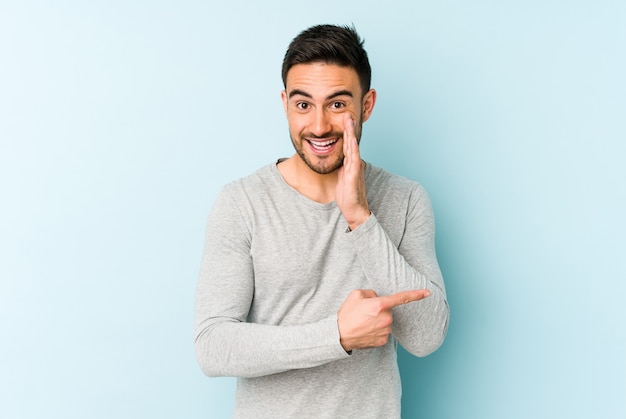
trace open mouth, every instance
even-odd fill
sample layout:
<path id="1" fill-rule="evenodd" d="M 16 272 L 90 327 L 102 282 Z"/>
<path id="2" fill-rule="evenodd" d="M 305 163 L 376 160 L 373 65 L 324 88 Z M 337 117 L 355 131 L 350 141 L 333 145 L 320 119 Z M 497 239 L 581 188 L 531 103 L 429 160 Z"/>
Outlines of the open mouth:
<path id="1" fill-rule="evenodd" d="M 333 147 L 339 140 L 340 139 L 322 140 L 309 140 L 311 139 L 307 140 L 313 149 L 320 152 L 324 152 L 328 151 L 333 148 Z"/>

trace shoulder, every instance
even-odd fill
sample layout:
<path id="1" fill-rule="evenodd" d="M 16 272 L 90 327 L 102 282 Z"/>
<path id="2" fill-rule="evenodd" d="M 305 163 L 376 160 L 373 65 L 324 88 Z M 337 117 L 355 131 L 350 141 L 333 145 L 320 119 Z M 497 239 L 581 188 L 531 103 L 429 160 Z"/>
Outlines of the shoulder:
<path id="1" fill-rule="evenodd" d="M 370 208 L 392 241 L 397 245 L 401 242 L 409 225 L 413 226 L 427 226 L 432 218 L 432 208 L 426 191 L 418 182 L 402 176 L 391 173 L 383 169 L 371 165 L 366 175 L 366 186 L 368 202 Z M 429 227 L 425 227 L 425 231 L 429 231 Z"/>
<path id="2" fill-rule="evenodd" d="M 273 187 L 272 172 L 272 165 L 267 165 L 244 177 L 227 183 L 222 187 L 213 204 L 209 219 L 218 225 L 229 225 L 226 220 L 232 220 L 244 225 L 250 230 L 251 226 L 251 221 L 254 217 L 255 208 L 270 194 Z"/>
<path id="3" fill-rule="evenodd" d="M 230 182 L 224 185 L 221 192 L 221 195 L 228 195 L 234 198 L 240 198 L 244 196 L 248 196 L 263 193 L 263 190 L 271 188 L 276 181 L 275 171 L 276 173 L 275 162 L 262 167 L 254 172 L 246 176 Z"/>
<path id="4" fill-rule="evenodd" d="M 367 163 L 366 180 L 366 186 L 368 191 L 368 195 L 372 194 L 372 196 L 384 195 L 388 200 L 391 196 L 400 199 L 414 199 L 423 196 L 427 196 L 426 191 L 421 184 L 414 180 L 395 174 L 376 166 Z"/>

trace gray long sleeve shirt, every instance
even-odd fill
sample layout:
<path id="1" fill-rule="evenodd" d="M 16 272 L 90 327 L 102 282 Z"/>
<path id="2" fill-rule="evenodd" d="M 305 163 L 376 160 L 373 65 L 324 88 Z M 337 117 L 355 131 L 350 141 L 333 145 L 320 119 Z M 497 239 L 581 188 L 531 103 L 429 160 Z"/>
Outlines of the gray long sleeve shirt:
<path id="1" fill-rule="evenodd" d="M 416 356 L 425 356 L 438 348 L 445 337 L 449 313 L 443 280 L 435 255 L 433 214 L 427 194 L 419 184 L 367 164 L 365 174 L 368 202 L 373 216 L 351 233 L 336 203 L 321 204 L 304 197 L 284 182 L 274 163 L 249 176 L 225 186 L 215 203 L 208 220 L 205 246 L 197 289 L 195 316 L 195 348 L 200 367 L 208 376 L 234 376 L 238 378 L 233 418 L 400 418 L 401 385 L 396 356 L 396 341 Z M 337 310 L 353 289 L 371 289 L 381 296 L 404 290 L 428 288 L 432 295 L 423 300 L 394 308 L 393 335 L 386 346 L 346 353 L 338 341 Z"/>

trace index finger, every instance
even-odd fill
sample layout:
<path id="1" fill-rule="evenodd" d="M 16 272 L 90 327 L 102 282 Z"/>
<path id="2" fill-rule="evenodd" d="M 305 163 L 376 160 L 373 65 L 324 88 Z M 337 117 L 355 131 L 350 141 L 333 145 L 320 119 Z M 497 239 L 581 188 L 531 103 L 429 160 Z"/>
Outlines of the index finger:
<path id="1" fill-rule="evenodd" d="M 350 137 L 355 137 L 355 130 L 354 121 L 350 113 L 346 112 L 344 115 L 344 134 Z"/>
<path id="2" fill-rule="evenodd" d="M 381 303 L 385 309 L 390 309 L 394 307 L 423 299 L 430 295 L 430 291 L 426 289 L 422 289 L 418 290 L 411 290 L 403 291 L 393 294 L 385 296 L 378 297 Z"/>
<path id="3" fill-rule="evenodd" d="M 343 140 L 344 156 L 348 156 L 353 150 L 353 146 L 356 141 L 356 138 L 354 121 L 349 113 L 346 112 L 344 115 L 344 119 L 343 124 L 344 125 Z"/>

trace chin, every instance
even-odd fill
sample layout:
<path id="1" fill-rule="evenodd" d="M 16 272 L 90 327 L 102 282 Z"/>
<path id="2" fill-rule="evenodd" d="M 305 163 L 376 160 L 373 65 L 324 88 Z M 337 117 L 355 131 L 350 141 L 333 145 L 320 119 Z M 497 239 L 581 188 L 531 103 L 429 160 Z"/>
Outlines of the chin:
<path id="1" fill-rule="evenodd" d="M 343 166 L 343 155 L 335 159 L 331 161 L 327 159 L 332 156 L 330 156 L 326 159 L 314 158 L 319 161 L 317 163 L 307 156 L 299 153 L 301 158 L 308 167 L 316 173 L 322 175 L 330 174 L 336 171 Z"/>

